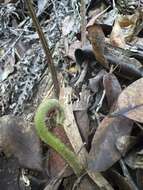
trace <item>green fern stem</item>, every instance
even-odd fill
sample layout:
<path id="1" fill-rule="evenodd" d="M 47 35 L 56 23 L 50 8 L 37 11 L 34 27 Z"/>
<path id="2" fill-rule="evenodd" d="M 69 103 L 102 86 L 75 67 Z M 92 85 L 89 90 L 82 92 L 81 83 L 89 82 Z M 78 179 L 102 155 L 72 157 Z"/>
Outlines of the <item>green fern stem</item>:
<path id="1" fill-rule="evenodd" d="M 34 120 L 36 129 L 37 132 L 42 141 L 43 141 L 60 154 L 63 158 L 63 159 L 67 161 L 67 162 L 73 170 L 76 175 L 79 176 L 83 173 L 83 167 L 78 160 L 78 159 L 75 153 L 70 150 L 64 143 L 62 143 L 60 139 L 59 139 L 48 130 L 48 128 L 45 123 L 46 117 L 52 110 L 56 110 L 56 121 L 57 125 L 63 125 L 63 124 L 65 117 L 64 111 L 57 99 L 49 99 L 44 101 L 39 105 L 39 106 L 36 112 Z"/>

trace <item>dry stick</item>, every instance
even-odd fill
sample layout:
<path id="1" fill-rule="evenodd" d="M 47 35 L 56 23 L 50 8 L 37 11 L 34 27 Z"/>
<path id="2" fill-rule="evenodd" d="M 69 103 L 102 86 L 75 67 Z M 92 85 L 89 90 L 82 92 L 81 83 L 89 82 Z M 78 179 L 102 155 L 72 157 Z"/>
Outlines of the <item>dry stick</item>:
<path id="1" fill-rule="evenodd" d="M 98 104 L 98 107 L 96 109 L 96 114 L 102 106 L 104 98 L 105 98 L 106 92 L 107 91 L 103 90 L 103 93 L 100 100 Z"/>
<path id="2" fill-rule="evenodd" d="M 32 0 L 28 0 L 24 1 L 27 3 L 28 10 L 30 14 L 37 31 L 38 34 L 42 45 L 48 62 L 49 69 L 51 73 L 52 78 L 54 86 L 55 94 L 57 98 L 59 97 L 59 93 L 60 89 L 58 80 L 57 75 L 57 74 L 53 61 L 50 51 L 49 46 L 43 32 L 35 13 L 32 3 L 33 3 Z"/>
<path id="3" fill-rule="evenodd" d="M 112 0 L 114 10 L 116 8 L 115 1 L 116 0 Z"/>
<path id="4" fill-rule="evenodd" d="M 81 0 L 80 14 L 81 18 L 81 36 L 82 48 L 85 44 L 86 40 L 86 5 L 85 0 Z"/>

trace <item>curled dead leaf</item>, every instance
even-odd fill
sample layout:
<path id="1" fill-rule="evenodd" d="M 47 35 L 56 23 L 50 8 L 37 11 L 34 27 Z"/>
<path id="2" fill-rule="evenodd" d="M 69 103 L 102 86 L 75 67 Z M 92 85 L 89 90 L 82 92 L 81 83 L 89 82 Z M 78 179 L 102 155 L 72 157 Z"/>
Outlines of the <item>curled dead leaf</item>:
<path id="1" fill-rule="evenodd" d="M 122 48 L 125 48 L 125 44 L 126 45 L 122 30 L 119 24 L 118 20 L 115 20 L 114 26 L 111 33 L 110 38 L 111 43 L 114 47 L 115 46 Z"/>
<path id="2" fill-rule="evenodd" d="M 127 41 L 131 41 L 134 36 L 135 34 L 136 36 L 136 32 L 138 25 L 142 23 L 140 16 L 140 15 L 139 11 L 136 11 L 136 13 L 131 15 L 118 15 L 118 16 L 115 21 L 115 23 L 113 27 L 113 29 L 111 33 L 110 38 L 112 44 L 118 47 L 125 48 L 126 43 Z"/>

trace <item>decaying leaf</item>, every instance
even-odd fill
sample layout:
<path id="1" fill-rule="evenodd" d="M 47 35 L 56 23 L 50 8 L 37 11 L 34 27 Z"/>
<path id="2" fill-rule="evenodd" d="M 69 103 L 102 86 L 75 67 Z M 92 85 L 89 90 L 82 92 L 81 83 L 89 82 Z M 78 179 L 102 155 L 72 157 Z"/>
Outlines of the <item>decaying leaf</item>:
<path id="1" fill-rule="evenodd" d="M 142 23 L 142 19 L 139 11 L 136 11 L 135 14 L 129 15 L 118 15 L 118 16 L 115 21 L 110 37 L 111 43 L 116 46 L 124 49 L 126 45 L 126 42 L 131 41 L 134 36 L 135 38 L 135 36 L 138 32 L 137 33 L 140 24 Z"/>
<path id="2" fill-rule="evenodd" d="M 128 166 L 133 169 L 138 169 L 136 168 L 140 169 L 143 169 L 143 150 L 138 151 L 140 150 L 136 149 L 132 150 L 134 151 L 129 152 L 127 156 L 125 157 L 125 161 Z"/>
<path id="3" fill-rule="evenodd" d="M 77 48 L 74 53 L 76 60 L 77 64 L 82 65 L 83 62 L 85 62 L 90 65 L 91 63 L 96 61 L 95 55 L 92 49 L 92 46 L 90 45 L 86 45 L 85 47 L 84 45 L 82 49 Z"/>
<path id="4" fill-rule="evenodd" d="M 105 117 L 98 127 L 92 142 L 92 146 L 89 154 L 88 161 L 88 168 L 92 171 L 104 171 L 108 169 L 110 167 L 117 161 L 120 159 L 121 155 L 119 151 L 117 150 L 116 146 L 116 142 L 118 138 L 125 135 L 129 135 L 132 129 L 133 122 L 125 117 L 111 118 Z"/>
<path id="5" fill-rule="evenodd" d="M 122 136 L 118 138 L 116 142 L 116 147 L 120 153 L 124 156 L 127 152 L 128 150 L 129 152 L 129 148 L 130 149 L 136 144 L 137 140 L 138 139 L 132 136 Z"/>
<path id="6" fill-rule="evenodd" d="M 119 48 L 124 48 L 126 44 L 125 41 L 121 28 L 119 24 L 118 20 L 115 20 L 114 26 L 111 33 L 110 38 L 111 44 L 114 46 L 121 47 Z"/>
<path id="7" fill-rule="evenodd" d="M 116 66 L 116 73 L 121 74 L 122 78 L 124 75 L 124 78 L 130 78 L 136 80 L 142 77 L 142 73 L 139 68 L 141 68 L 141 63 L 135 59 L 130 58 L 128 54 L 128 52 L 126 52 L 120 48 L 116 48 L 109 45 L 108 44 L 105 53 L 105 55 L 110 64 Z"/>
<path id="8" fill-rule="evenodd" d="M 21 190 L 26 188 L 25 185 L 21 179 L 20 181 L 20 177 L 21 173 L 19 164 L 17 160 L 17 159 L 12 157 L 8 159 L 4 156 L 0 156 L 0 189 L 5 190 L 19 190 L 19 186 Z M 26 189 L 29 190 L 29 189 L 30 188 Z"/>
<path id="9" fill-rule="evenodd" d="M 89 81 L 89 85 L 88 86 L 91 91 L 95 93 L 97 93 L 99 89 L 99 87 L 100 89 L 103 84 L 103 78 L 105 74 L 106 76 L 107 72 L 105 70 L 101 70 L 94 78 L 90 78 Z"/>
<path id="10" fill-rule="evenodd" d="M 109 73 L 103 76 L 103 83 L 107 99 L 109 108 L 111 108 L 111 107 L 115 102 L 117 99 L 117 98 L 121 92 L 121 88 L 120 84 L 118 80 L 114 74 Z"/>
<path id="11" fill-rule="evenodd" d="M 139 189 L 143 189 L 143 169 L 137 169 L 136 175 L 137 177 L 137 184 L 139 188 Z"/>
<path id="12" fill-rule="evenodd" d="M 106 173 L 109 175 L 107 175 L 107 179 L 113 184 L 113 187 L 114 185 L 116 190 L 117 186 L 119 190 L 135 190 L 134 186 L 132 185 L 131 181 L 130 181 L 125 177 L 121 175 L 121 174 L 114 170 L 112 170 Z"/>
<path id="13" fill-rule="evenodd" d="M 90 129 L 90 123 L 87 111 L 88 107 L 90 94 L 89 90 L 86 90 L 84 87 L 81 92 L 81 94 L 78 102 L 77 100 L 73 105 L 73 110 L 76 122 L 77 122 L 77 125 L 83 141 L 84 142 L 86 143 L 86 146 L 88 146 L 88 140 Z"/>
<path id="14" fill-rule="evenodd" d="M 31 169 L 42 170 L 42 160 L 40 152 L 41 152 L 40 147 L 39 139 L 38 138 L 33 127 L 28 124 L 28 122 L 24 121 L 22 117 L 19 117 L 7 115 L 0 118 L 0 145 L 1 151 L 5 152 L 7 156 L 9 156 L 13 155 L 18 159 L 19 163 L 23 166 Z"/>
<path id="15" fill-rule="evenodd" d="M 100 0 L 91 0 L 87 8 L 86 12 L 87 16 L 89 14 L 91 10 L 95 10 L 97 13 L 97 10 L 100 11 L 99 6 L 100 8 L 101 2 Z"/>
<path id="16" fill-rule="evenodd" d="M 143 83 L 143 78 L 137 80 L 126 88 L 120 95 L 117 102 L 117 110 L 111 115 L 121 115 L 129 118 L 136 121 L 143 123 L 143 89 L 142 91 Z"/>
<path id="17" fill-rule="evenodd" d="M 66 165 L 67 164 L 65 160 L 55 151 L 52 149 L 50 149 L 49 153 L 48 164 L 49 172 L 51 177 L 54 177 L 58 175 L 58 173 L 60 173 Z M 72 150 L 72 148 L 69 141 L 63 128 L 57 126 L 52 129 L 52 133 L 57 137 Z M 74 172 L 71 170 L 72 169 L 68 167 L 64 172 L 63 177 L 66 177 L 72 174 Z"/>
<path id="18" fill-rule="evenodd" d="M 106 68 L 108 68 L 108 62 L 104 54 L 105 44 L 105 37 L 102 29 L 100 25 L 98 24 L 93 23 L 95 24 L 91 25 L 87 25 L 88 35 L 90 41 L 92 45 L 94 53 L 95 53 L 95 56 L 97 60 L 98 61 Z"/>
<path id="19" fill-rule="evenodd" d="M 120 75 L 125 78 L 135 80 L 140 78 L 143 74 L 141 70 L 140 70 L 142 66 L 140 62 L 134 58 L 132 58 L 128 56 L 128 52 L 124 51 L 120 48 L 113 48 L 111 45 L 107 44 L 106 45 L 105 51 L 102 51 L 102 55 L 108 60 L 109 64 L 114 66 L 116 68 L 115 71 L 118 75 Z M 94 51 L 90 45 L 89 45 L 82 49 L 76 49 L 75 54 L 76 62 L 80 65 L 85 61 L 89 63 L 89 65 L 92 69 L 92 65 L 94 65 L 94 67 L 98 60 L 101 64 L 102 64 L 98 58 L 96 62 L 96 55 Z M 142 59 L 142 55 L 139 51 L 139 53 L 136 51 L 131 53 L 135 55 L 135 57 Z M 101 45 L 97 44 L 97 54 L 99 48 L 101 52 L 101 47 L 98 47 L 99 46 Z M 104 42 L 101 42 L 101 44 L 104 44 Z M 96 40 L 95 41 L 96 43 Z M 99 54 L 100 56 L 100 53 Z"/>
<path id="20" fill-rule="evenodd" d="M 83 142 L 85 142 L 87 146 L 88 142 L 89 128 L 89 122 L 90 122 L 88 117 L 87 110 L 82 110 L 84 111 L 75 111 L 74 113 L 76 121 L 80 131 L 81 136 L 83 140 Z"/>

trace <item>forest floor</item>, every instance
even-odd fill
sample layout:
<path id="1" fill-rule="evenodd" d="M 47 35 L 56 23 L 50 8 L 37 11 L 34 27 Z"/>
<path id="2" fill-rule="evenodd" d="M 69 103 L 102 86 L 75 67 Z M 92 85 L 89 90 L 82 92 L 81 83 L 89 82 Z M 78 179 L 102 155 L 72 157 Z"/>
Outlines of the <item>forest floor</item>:
<path id="1" fill-rule="evenodd" d="M 21 0 L 0 0 L 0 7 L 0 190 L 116 190 L 143 190 L 143 87 L 143 0 L 128 1 L 118 0 L 114 1 L 108 0 L 32 0 L 27 1 Z M 46 124 L 47 128 L 41 128 Z"/>

